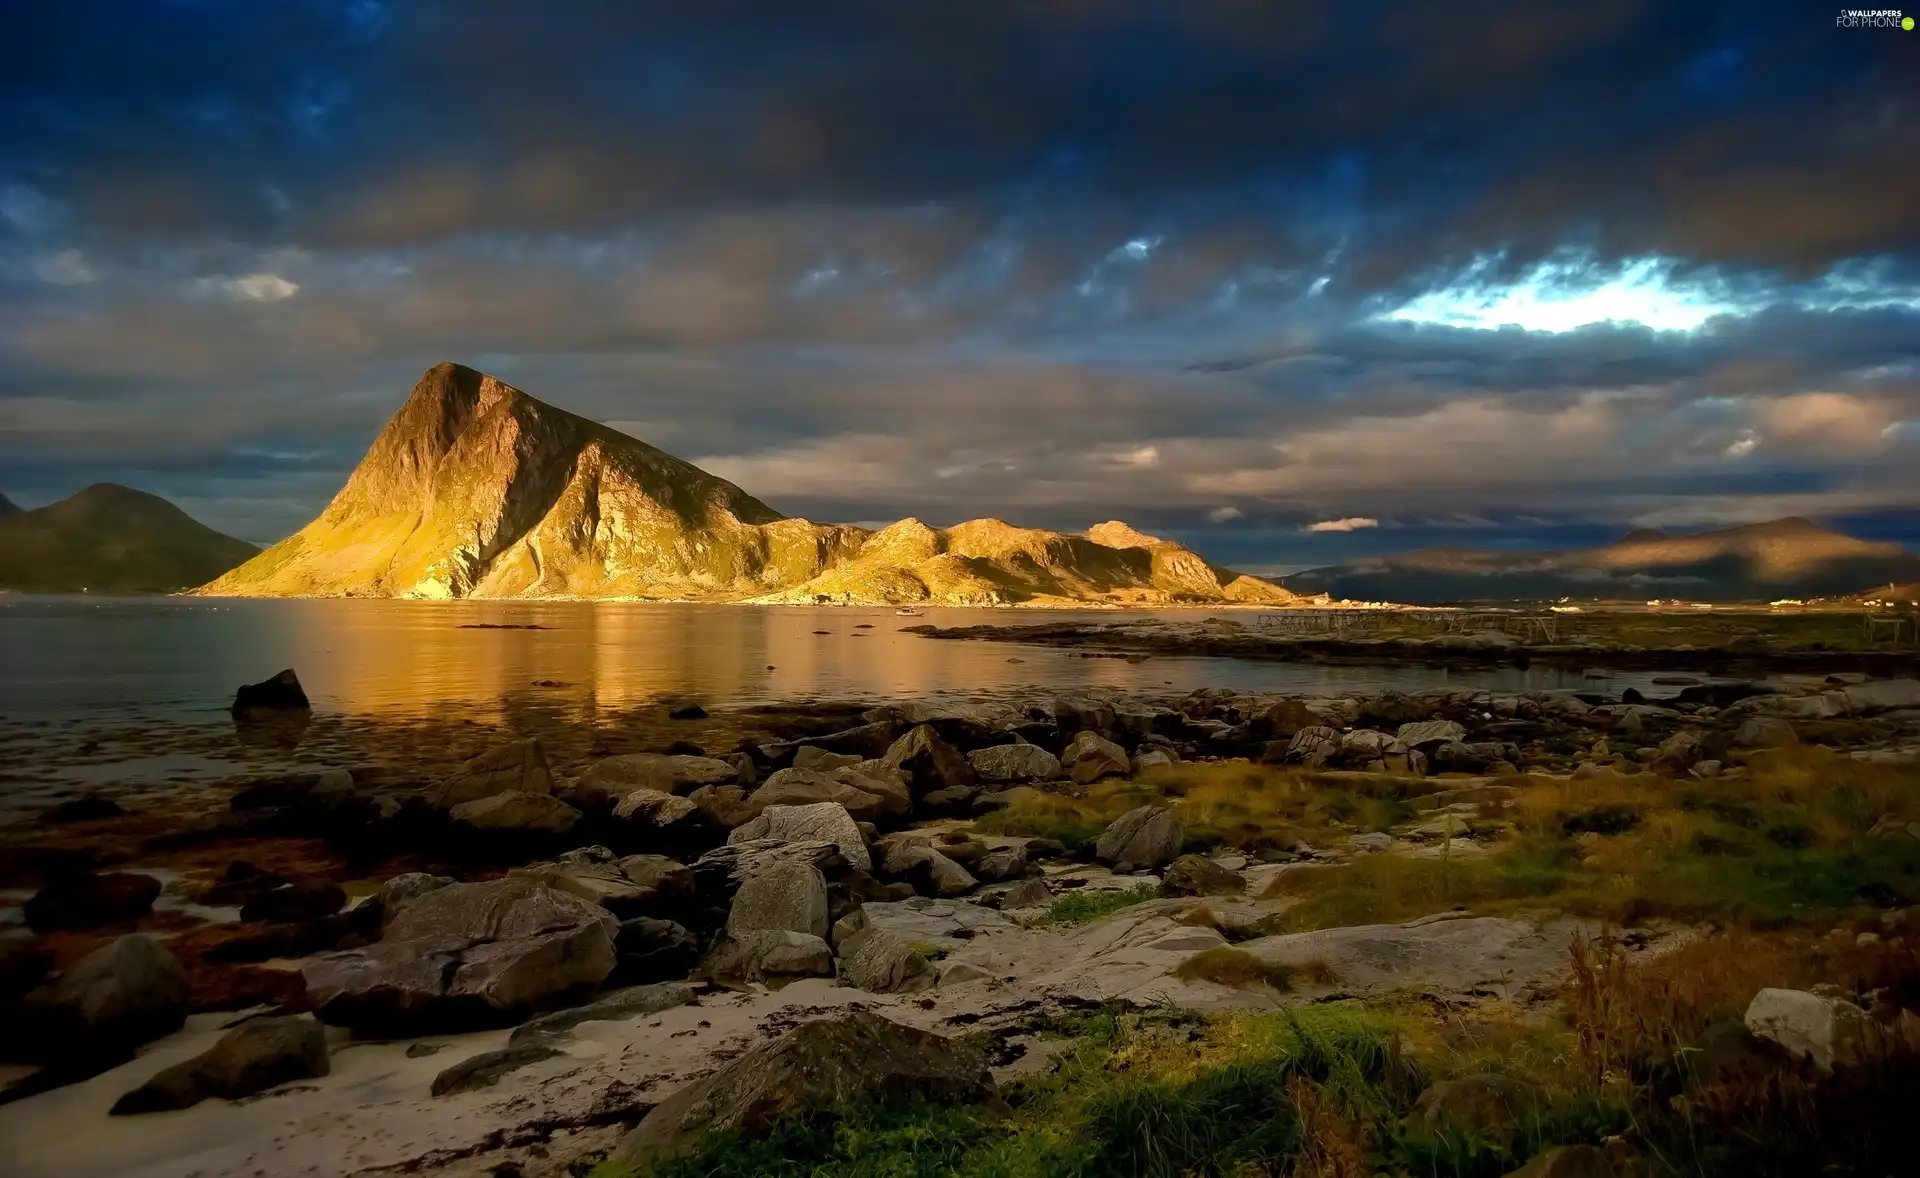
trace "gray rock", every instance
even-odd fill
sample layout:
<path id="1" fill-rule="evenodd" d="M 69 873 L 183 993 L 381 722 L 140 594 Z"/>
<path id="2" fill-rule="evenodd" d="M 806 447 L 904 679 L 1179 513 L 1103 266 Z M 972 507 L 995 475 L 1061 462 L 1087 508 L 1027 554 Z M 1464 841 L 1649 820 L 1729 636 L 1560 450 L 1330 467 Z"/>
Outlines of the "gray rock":
<path id="1" fill-rule="evenodd" d="M 633 753 L 602 759 L 588 768 L 581 778 L 582 784 L 595 786 L 612 795 L 623 795 L 637 789 L 648 789 L 670 794 L 685 795 L 703 786 L 736 785 L 739 769 L 729 762 L 710 757 L 645 753 Z"/>
<path id="2" fill-rule="evenodd" d="M 1070 737 L 1082 731 L 1091 731 L 1097 734 L 1106 735 L 1114 733 L 1117 727 L 1117 716 L 1113 705 L 1089 698 L 1064 696 L 1056 698 L 1053 705 L 1055 724 L 1062 737 Z"/>
<path id="3" fill-rule="evenodd" d="M 430 1095 L 437 1097 L 475 1091 L 494 1086 L 501 1077 L 521 1068 L 562 1054 L 554 1047 L 544 1042 L 524 1042 L 499 1049 L 483 1052 L 462 1060 L 441 1071 L 430 1085 Z"/>
<path id="4" fill-rule="evenodd" d="M 1155 747 L 1138 752 L 1132 759 L 1132 769 L 1136 774 L 1148 771 L 1170 768 L 1178 763 L 1177 758 L 1169 749 Z"/>
<path id="5" fill-rule="evenodd" d="M 1430 720 L 1402 724 L 1396 732 L 1396 740 L 1409 748 L 1424 751 L 1426 746 L 1452 742 L 1464 742 L 1467 734 L 1463 725 L 1451 720 Z"/>
<path id="6" fill-rule="evenodd" d="M 614 1168 L 643 1170 L 688 1151 L 703 1133 L 734 1130 L 749 1137 L 761 1135 L 781 1119 L 801 1113 L 823 1113 L 860 1106 L 881 1097 L 948 1103 L 974 1103 L 996 1095 L 983 1053 L 975 1046 L 898 1024 L 872 1012 L 858 1011 L 804 1025 L 724 1066 L 718 1072 L 677 1092 L 657 1107 L 615 1148 L 607 1163 Z"/>
<path id="7" fill-rule="evenodd" d="M 543 748 L 538 740 L 530 738 L 494 748 L 468 761 L 433 792 L 431 800 L 436 807 L 444 809 L 509 791 L 532 794 L 551 794 L 552 777 Z"/>
<path id="8" fill-rule="evenodd" d="M 821 841 L 783 842 L 771 839 L 757 839 L 719 847 L 705 853 L 691 865 L 701 896 L 731 896 L 748 879 L 777 865 L 794 862 L 813 866 L 831 879 L 845 872 L 849 867 L 837 844 Z"/>
<path id="9" fill-rule="evenodd" d="M 896 838 L 885 841 L 880 868 L 888 876 L 907 879 L 923 894 L 940 897 L 958 896 L 974 889 L 979 883 L 972 874 L 944 854 L 925 844 L 905 839 Z"/>
<path id="10" fill-rule="evenodd" d="M 856 766 L 864 759 L 857 753 L 835 753 L 809 745 L 803 745 L 795 751 L 792 768 L 827 773 L 839 768 Z"/>
<path id="11" fill-rule="evenodd" d="M 880 929 L 869 927 L 852 936 L 842 944 L 839 965 L 839 978 L 842 984 L 876 993 L 907 992 L 931 987 L 934 982 L 933 970 L 927 959 L 908 942 Z"/>
<path id="12" fill-rule="evenodd" d="M 1050 906 L 1054 898 L 1054 890 L 1043 880 L 1037 877 L 1021 880 L 1001 894 L 1001 908 L 1014 909 Z"/>
<path id="13" fill-rule="evenodd" d="M 1425 918 L 1402 925 L 1366 925 L 1281 935 L 1244 942 L 1238 947 L 1269 964 L 1298 968 L 1321 965 L 1331 971 L 1342 991 L 1361 997 L 1403 986 L 1421 985 L 1446 996 L 1483 990 L 1509 997 L 1562 969 L 1569 926 L 1487 917 L 1454 919 Z"/>
<path id="14" fill-rule="evenodd" d="M 622 796 L 613 809 L 613 816 L 619 820 L 637 823 L 656 828 L 664 828 L 692 819 L 701 812 L 697 804 L 687 798 L 652 788 L 640 788 L 629 791 Z"/>
<path id="15" fill-rule="evenodd" d="M 537 834 L 563 834 L 580 820 L 580 811 L 550 794 L 509 790 L 453 805 L 448 812 L 452 819 L 476 829 L 494 831 L 513 831 Z"/>
<path id="16" fill-rule="evenodd" d="M 1062 773 L 1061 761 L 1045 749 L 1033 744 L 1017 743 L 978 749 L 968 755 L 968 761 L 975 774 L 983 781 L 1002 783 L 1057 779 Z"/>
<path id="17" fill-rule="evenodd" d="M 196 1057 L 162 1070 L 141 1086 L 123 1095 L 109 1111 L 116 1115 L 183 1109 L 210 1098 L 237 1100 L 286 1082 L 328 1075 L 331 1066 L 322 1025 L 308 1016 L 251 1019 L 227 1032 L 212 1048 Z"/>
<path id="18" fill-rule="evenodd" d="M 1339 754 L 1341 749 L 1341 734 L 1333 728 L 1324 726 L 1301 728 L 1294 735 L 1288 745 L 1283 758 L 1287 763 L 1317 766 L 1325 764 Z"/>
<path id="19" fill-rule="evenodd" d="M 1867 1014 L 1860 1007 L 1842 999 L 1799 990 L 1770 988 L 1759 990 L 1744 1014 L 1745 1025 L 1757 1037 L 1777 1044 L 1796 1057 L 1808 1059 L 1823 1073 L 1830 1073 L 1837 1066 L 1853 1063 L 1871 1028 Z"/>
<path id="20" fill-rule="evenodd" d="M 1121 873 L 1160 868 L 1172 862 L 1179 854 L 1185 832 L 1168 809 L 1154 805 L 1145 805 L 1125 813 L 1107 827 L 1096 844 L 1096 857 Z"/>
<path id="21" fill-rule="evenodd" d="M 50 1059 L 56 1066 L 122 1057 L 134 1047 L 179 1029 L 186 1016 L 189 987 L 186 971 L 177 958 L 148 935 L 125 935 L 86 955 L 51 982 L 31 992 L 24 998 L 15 1029 L 38 1058 Z"/>
<path id="22" fill-rule="evenodd" d="M 1735 732 L 1731 742 L 1737 748 L 1771 748 L 1790 747 L 1800 744 L 1798 735 L 1789 719 L 1776 716 L 1753 716 L 1742 722 Z"/>
<path id="23" fill-rule="evenodd" d="M 731 844 L 766 838 L 784 842 L 805 841 L 824 841 L 836 845 L 851 866 L 860 871 L 870 870 L 872 865 L 868 849 L 855 820 L 843 806 L 835 802 L 821 802 L 801 806 L 775 805 L 766 807 L 758 817 L 734 829 L 726 840 Z"/>
<path id="24" fill-rule="evenodd" d="M 1024 846 L 1015 846 L 991 851 L 980 857 L 974 864 L 971 872 L 979 881 L 991 883 L 1019 879 L 1029 874 L 1031 868 L 1027 851 Z"/>
<path id="25" fill-rule="evenodd" d="M 911 799 L 905 788 L 888 779 L 860 774 L 855 766 L 834 770 L 831 775 L 803 769 L 787 769 L 776 772 L 747 798 L 745 807 L 748 819 L 758 816 L 771 806 L 808 806 L 823 803 L 836 803 L 857 820 L 876 821 L 907 814 L 911 808 Z"/>
<path id="26" fill-rule="evenodd" d="M 829 930 L 829 902 L 825 880 L 820 870 L 803 863 L 789 862 L 772 866 L 744 882 L 734 896 L 726 923 L 727 933 L 736 935 L 755 931 L 790 931 L 824 939 Z"/>
<path id="27" fill-rule="evenodd" d="M 403 908 L 423 895 L 455 883 L 454 878 L 418 872 L 410 872 L 388 879 L 367 903 L 378 906 L 382 936 Z"/>
<path id="28" fill-rule="evenodd" d="M 683 925 L 671 920 L 642 916 L 622 920 L 616 939 L 617 967 L 608 980 L 609 984 L 629 985 L 665 982 L 686 977 L 697 965 L 700 954 L 699 942 Z"/>
<path id="29" fill-rule="evenodd" d="M 975 784 L 974 775 L 968 760 L 942 738 L 931 725 L 923 724 L 912 729 L 892 744 L 881 759 L 884 764 L 903 773 L 916 796 L 941 789 Z"/>
<path id="30" fill-rule="evenodd" d="M 387 1032 L 418 1033 L 496 1025 L 517 1020 L 568 993 L 595 986 L 614 969 L 617 920 L 603 907 L 528 879 L 512 877 L 488 883 L 456 884 L 430 891 L 406 904 L 387 924 L 382 940 L 364 948 L 322 955 L 309 961 L 301 970 L 320 1019 L 330 1023 Z"/>
<path id="31" fill-rule="evenodd" d="M 1132 770 L 1125 750 L 1091 730 L 1084 730 L 1076 734 L 1063 753 L 1062 761 L 1072 780 L 1085 785 L 1106 776 L 1127 776 Z"/>
<path id="32" fill-rule="evenodd" d="M 940 987 L 958 986 L 973 981 L 989 980 L 994 976 L 986 969 L 972 962 L 956 959 L 944 959 L 934 964 L 935 986 Z"/>
<path id="33" fill-rule="evenodd" d="M 810 976 L 831 976 L 833 969 L 832 952 L 825 940 L 817 936 L 781 930 L 755 930 L 734 934 L 726 934 L 719 938 L 702 968 L 707 976 L 720 981 L 753 981 Z"/>
<path id="34" fill-rule="evenodd" d="M 511 1047 L 559 1038 L 571 1034 L 576 1027 L 585 1022 L 622 1022 L 696 1003 L 695 987 L 685 981 L 658 984 L 634 986 L 614 992 L 588 1004 L 552 1012 L 533 1019 L 516 1028 L 508 1040 Z"/>
<path id="35" fill-rule="evenodd" d="M 1188 896 L 1238 895 L 1246 890 L 1246 878 L 1238 872 L 1230 870 L 1201 855 L 1190 854 L 1180 856 L 1169 865 L 1163 875 L 1160 887 L 1161 894 L 1169 897 Z"/>
<path id="36" fill-rule="evenodd" d="M 1846 710 L 1852 714 L 1863 715 L 1895 709 L 1920 708 L 1920 679 L 1887 679 L 1872 681 L 1844 688 L 1840 693 L 1844 698 Z"/>
<path id="37" fill-rule="evenodd" d="M 1358 851 L 1371 852 L 1381 852 L 1390 849 L 1394 840 L 1390 833 L 1376 831 L 1352 835 L 1347 840 L 1348 846 Z"/>

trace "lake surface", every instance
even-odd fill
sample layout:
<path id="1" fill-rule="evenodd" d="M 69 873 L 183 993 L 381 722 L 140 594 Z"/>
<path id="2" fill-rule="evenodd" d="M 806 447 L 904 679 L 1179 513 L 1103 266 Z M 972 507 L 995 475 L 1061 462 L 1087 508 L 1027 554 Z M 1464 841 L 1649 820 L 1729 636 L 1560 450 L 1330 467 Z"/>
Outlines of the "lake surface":
<path id="1" fill-rule="evenodd" d="M 772 607 L 594 602 L 453 602 L 0 596 L 0 719 L 202 724 L 222 718 L 237 686 L 293 666 L 318 710 L 371 717 L 430 714 L 455 707 L 482 716 L 523 697 L 607 710 L 667 700 L 696 700 L 710 708 L 812 699 L 851 700 L 981 695 L 1023 688 L 1183 692 L 1200 686 L 1326 694 L 1466 687 L 1511 691 L 1590 690 L 1600 686 L 1562 668 L 1455 670 L 1417 667 L 1348 667 L 1156 656 L 1144 662 L 1082 658 L 1072 651 L 986 642 L 933 640 L 900 632 L 902 626 L 1080 618 L 1116 621 L 1132 615 L 1111 611 L 1027 615 L 1005 610 L 926 609 L 920 617 L 899 616 L 892 608 Z M 1606 686 L 1649 688 L 1648 676 L 1621 675 Z M 482 625 L 538 625 L 543 629 L 470 629 Z M 1254 615 L 1223 612 L 1246 623 Z"/>

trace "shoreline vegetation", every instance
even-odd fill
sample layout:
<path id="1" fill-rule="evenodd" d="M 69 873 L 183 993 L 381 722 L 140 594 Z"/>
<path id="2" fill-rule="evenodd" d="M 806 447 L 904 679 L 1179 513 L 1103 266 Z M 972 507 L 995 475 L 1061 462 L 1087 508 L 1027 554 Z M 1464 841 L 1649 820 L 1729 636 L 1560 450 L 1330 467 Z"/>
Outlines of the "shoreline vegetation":
<path id="1" fill-rule="evenodd" d="M 23 927 L 0 932 L 0 1046 L 17 1065 L 0 1082 L 0 1128 L 23 1175 L 281 1174 L 330 1156 L 341 1173 L 722 1176 L 1359 1176 L 1776 1175 L 1898 1172 L 1911 1157 L 1901 1115 L 1920 1094 L 1920 687 L 1910 655 L 1810 648 L 1847 640 L 1829 622 L 1645 616 L 1595 621 L 1579 650 L 1601 668 L 1650 650 L 1706 672 L 1714 649 L 1741 656 L 1749 680 L 1671 676 L 1670 693 L 1445 691 L 1308 697 L 1208 688 L 1181 695 L 1021 693 L 963 703 L 817 703 L 710 709 L 685 699 L 598 718 L 516 711 L 491 724 L 450 716 L 385 726 L 314 713 L 292 672 L 241 690 L 227 736 L 266 769 L 174 791 L 78 790 L 0 828 L 0 885 L 23 897 Z M 1218 620 L 1067 628 L 1080 641 L 1253 641 Z M 78 765 L 132 752 L 62 746 L 56 729 L 20 751 Z M 1541 656 L 1543 645 L 1478 631 L 1470 657 Z M 150 1147 L 171 1123 L 200 1143 L 176 1157 Z"/>

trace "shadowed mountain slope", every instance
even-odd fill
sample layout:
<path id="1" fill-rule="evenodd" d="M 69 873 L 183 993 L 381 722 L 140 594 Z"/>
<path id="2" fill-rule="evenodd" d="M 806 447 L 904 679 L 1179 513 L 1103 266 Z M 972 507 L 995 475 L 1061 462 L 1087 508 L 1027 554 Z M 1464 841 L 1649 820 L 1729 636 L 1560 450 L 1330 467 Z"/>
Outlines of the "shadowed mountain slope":
<path id="1" fill-rule="evenodd" d="M 114 484 L 92 484 L 67 499 L 28 512 L 7 501 L 0 509 L 0 588 L 26 592 L 158 593 L 186 589 L 234 567 L 260 551 L 253 545 L 211 529 L 160 497 Z"/>

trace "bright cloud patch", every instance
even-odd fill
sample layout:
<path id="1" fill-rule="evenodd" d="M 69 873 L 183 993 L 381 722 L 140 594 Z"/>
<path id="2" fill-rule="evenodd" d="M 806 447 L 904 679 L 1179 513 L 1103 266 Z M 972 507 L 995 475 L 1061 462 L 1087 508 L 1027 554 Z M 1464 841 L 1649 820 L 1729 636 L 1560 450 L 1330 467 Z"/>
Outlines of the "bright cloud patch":
<path id="1" fill-rule="evenodd" d="M 226 284 L 228 291 L 237 297 L 259 302 L 275 302 L 291 298 L 300 291 L 299 285 L 276 274 L 260 273 L 233 279 Z"/>
<path id="2" fill-rule="evenodd" d="M 1489 330 L 1510 327 L 1556 334 L 1599 323 L 1639 325 L 1659 331 L 1692 331 L 1716 316 L 1745 311 L 1719 280 L 1683 279 L 1676 275 L 1677 263 L 1669 258 L 1648 258 L 1609 265 L 1584 252 L 1561 251 L 1513 280 L 1494 276 L 1502 258 L 1498 255 L 1480 259 L 1446 286 L 1422 295 L 1382 317 L 1397 321 Z"/>
<path id="3" fill-rule="evenodd" d="M 1338 519 L 1319 521 L 1307 526 L 1303 530 L 1309 533 L 1345 533 L 1359 530 L 1376 528 L 1380 525 L 1378 519 L 1367 517 L 1347 517 Z"/>

